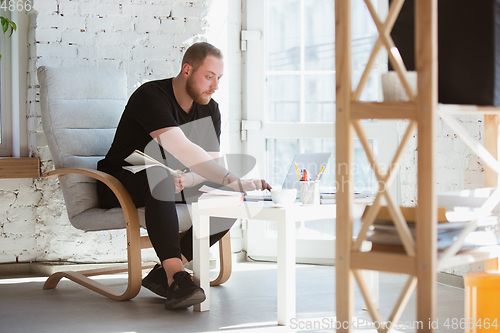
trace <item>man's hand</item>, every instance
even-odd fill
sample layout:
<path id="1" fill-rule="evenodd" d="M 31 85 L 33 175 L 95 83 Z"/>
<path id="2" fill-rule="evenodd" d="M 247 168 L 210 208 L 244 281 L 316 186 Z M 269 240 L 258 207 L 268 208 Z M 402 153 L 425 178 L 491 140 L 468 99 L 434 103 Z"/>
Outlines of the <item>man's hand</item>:
<path id="1" fill-rule="evenodd" d="M 184 185 L 188 182 L 185 174 L 182 174 L 182 176 L 178 177 L 172 175 L 172 177 L 174 181 L 175 188 L 175 192 L 176 194 L 180 192 L 187 186 Z M 180 170 L 175 170 L 178 171 L 179 173 L 183 172 Z"/>
<path id="2" fill-rule="evenodd" d="M 271 190 L 272 188 L 265 180 L 261 179 L 240 179 L 238 180 L 226 185 L 232 188 L 236 191 L 245 192 L 243 191 L 264 190 Z"/>

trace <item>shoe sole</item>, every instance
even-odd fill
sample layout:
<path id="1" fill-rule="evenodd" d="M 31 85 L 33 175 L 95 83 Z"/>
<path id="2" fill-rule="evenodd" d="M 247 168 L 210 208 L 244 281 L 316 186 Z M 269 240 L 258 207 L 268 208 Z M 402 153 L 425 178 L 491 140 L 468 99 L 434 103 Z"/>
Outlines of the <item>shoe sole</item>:
<path id="1" fill-rule="evenodd" d="M 202 289 L 197 289 L 199 290 L 196 290 L 191 294 L 182 299 L 174 299 L 170 301 L 167 300 L 165 307 L 168 310 L 183 308 L 189 307 L 193 305 L 198 304 L 202 302 L 206 299 L 206 295 Z"/>

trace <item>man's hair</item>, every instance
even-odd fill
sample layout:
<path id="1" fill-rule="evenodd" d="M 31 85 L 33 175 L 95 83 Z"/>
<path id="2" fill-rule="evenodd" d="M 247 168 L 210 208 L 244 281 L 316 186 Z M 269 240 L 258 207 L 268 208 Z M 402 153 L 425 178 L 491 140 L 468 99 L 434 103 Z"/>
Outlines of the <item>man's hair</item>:
<path id="1" fill-rule="evenodd" d="M 217 48 L 211 44 L 206 42 L 200 42 L 192 45 L 187 49 L 183 57 L 182 62 L 182 67 L 186 62 L 193 67 L 195 72 L 198 68 L 198 67 L 202 65 L 206 57 L 210 55 L 221 59 L 223 58 L 222 52 Z"/>

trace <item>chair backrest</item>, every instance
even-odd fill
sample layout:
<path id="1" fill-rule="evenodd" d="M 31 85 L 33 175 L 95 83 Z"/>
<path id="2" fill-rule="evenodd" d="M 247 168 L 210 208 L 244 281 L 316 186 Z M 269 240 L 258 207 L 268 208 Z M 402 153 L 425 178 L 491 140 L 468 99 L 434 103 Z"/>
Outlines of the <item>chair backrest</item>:
<path id="1" fill-rule="evenodd" d="M 39 67 L 38 72 L 38 78 L 40 86 L 40 94 L 42 125 L 53 160 L 55 168 L 85 168 L 96 169 L 97 162 L 104 157 L 110 147 L 119 121 L 127 101 L 126 75 L 124 71 L 107 69 L 77 68 L 61 68 Z M 73 225 L 78 228 L 87 230 L 89 228 L 75 225 L 72 218 L 85 211 L 99 207 L 96 188 L 96 181 L 88 177 L 77 175 L 60 176 L 60 181 L 70 220 Z"/>

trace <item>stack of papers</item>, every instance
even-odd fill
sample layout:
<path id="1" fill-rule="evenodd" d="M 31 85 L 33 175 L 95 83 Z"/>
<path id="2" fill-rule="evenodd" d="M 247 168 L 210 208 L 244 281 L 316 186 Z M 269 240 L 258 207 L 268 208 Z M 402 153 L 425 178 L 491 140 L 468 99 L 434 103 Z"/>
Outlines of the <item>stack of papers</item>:
<path id="1" fill-rule="evenodd" d="M 218 189 L 205 185 L 198 189 L 204 193 L 198 198 L 198 206 L 200 209 L 220 207 L 226 207 L 237 206 L 241 205 L 244 199 L 244 193 L 235 191 L 230 191 Z"/>
<path id="2" fill-rule="evenodd" d="M 169 171 L 169 173 L 173 176 L 179 177 L 182 176 L 183 172 L 174 170 L 169 167 L 146 154 L 136 149 L 132 154 L 125 158 L 125 162 L 130 163 L 132 166 L 123 166 L 122 168 L 131 172 L 136 173 L 151 167 L 155 166 L 159 166 Z"/>
<path id="3" fill-rule="evenodd" d="M 379 251 L 385 251 L 404 252 L 401 239 L 388 211 L 387 207 L 382 206 L 366 239 L 372 242 L 372 250 Z M 453 244 L 459 237 L 461 233 L 477 216 L 474 211 L 464 215 L 465 212 L 446 212 L 444 208 L 438 208 L 437 239 L 437 250 L 444 250 Z M 494 233 L 482 230 L 472 232 L 467 235 L 463 243 L 462 248 L 467 248 L 483 246 L 498 245 L 498 240 Z M 416 235 L 416 208 L 412 207 L 401 207 L 401 210 L 407 222 L 410 232 L 415 240 Z M 481 227 L 497 223 L 496 215 L 478 220 L 478 226 Z"/>

